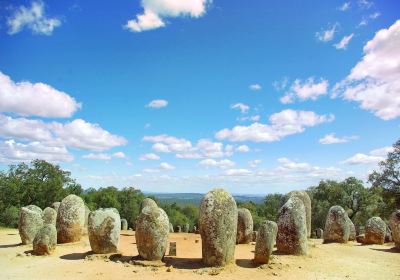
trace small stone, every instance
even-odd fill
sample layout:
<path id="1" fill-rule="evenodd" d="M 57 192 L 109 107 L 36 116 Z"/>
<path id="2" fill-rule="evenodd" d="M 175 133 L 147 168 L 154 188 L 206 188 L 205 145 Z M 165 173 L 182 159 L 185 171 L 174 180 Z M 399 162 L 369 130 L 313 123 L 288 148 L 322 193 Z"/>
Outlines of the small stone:
<path id="1" fill-rule="evenodd" d="M 384 221 L 379 217 L 372 217 L 366 222 L 365 231 L 365 243 L 368 244 L 384 244 L 386 233 L 386 225 Z"/>
<path id="2" fill-rule="evenodd" d="M 121 230 L 127 230 L 128 228 L 128 223 L 126 219 L 121 219 Z"/>
<path id="3" fill-rule="evenodd" d="M 168 272 L 172 272 L 174 270 L 173 266 L 169 266 L 166 271 Z"/>
<path id="4" fill-rule="evenodd" d="M 21 238 L 22 244 L 26 245 L 32 243 L 37 233 L 43 225 L 42 214 L 42 210 L 38 207 L 34 205 L 28 205 L 30 206 L 22 207 L 20 212 L 18 224 L 19 233 Z"/>

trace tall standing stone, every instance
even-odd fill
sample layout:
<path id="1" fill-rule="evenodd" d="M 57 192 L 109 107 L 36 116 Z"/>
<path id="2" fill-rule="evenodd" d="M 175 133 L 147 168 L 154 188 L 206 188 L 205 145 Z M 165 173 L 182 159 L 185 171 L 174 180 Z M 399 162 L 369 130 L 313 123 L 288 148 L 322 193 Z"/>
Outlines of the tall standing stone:
<path id="1" fill-rule="evenodd" d="M 293 196 L 279 209 L 278 216 L 278 224 L 277 247 L 278 251 L 284 253 L 288 254 L 301 255 L 306 255 L 308 251 L 307 242 L 307 236 L 306 213 L 304 204 L 300 198 Z"/>
<path id="2" fill-rule="evenodd" d="M 204 196 L 201 202 L 199 220 L 199 227 L 202 240 L 202 257 L 203 263 L 207 266 L 222 266 L 233 261 L 235 249 L 237 228 L 237 206 L 235 200 L 229 193 L 222 189 L 213 189 Z"/>
<path id="3" fill-rule="evenodd" d="M 346 211 L 340 206 L 332 206 L 329 210 L 326 220 L 324 232 L 324 243 L 329 243 L 333 242 L 340 243 L 347 243 L 349 238 L 350 232 L 350 227 L 348 221 L 348 217 Z"/>
<path id="4" fill-rule="evenodd" d="M 396 248 L 400 249 L 400 210 L 397 210 L 391 214 L 389 221 L 390 228 L 392 233 L 392 238 L 395 243 Z"/>
<path id="5" fill-rule="evenodd" d="M 158 206 L 154 200 L 150 198 L 145 198 L 141 203 L 140 207 L 140 211 L 142 211 L 143 208 L 147 207 L 151 207 L 158 208 Z"/>
<path id="6" fill-rule="evenodd" d="M 34 205 L 29 205 L 21 208 L 19 216 L 18 227 L 19 233 L 21 238 L 22 244 L 31 244 L 40 228 L 41 228 L 43 224 L 42 215 L 42 210 L 38 207 Z"/>
<path id="7" fill-rule="evenodd" d="M 167 215 L 162 208 L 148 206 L 143 208 L 136 222 L 136 230 L 135 234 L 136 238 L 137 248 L 140 256 L 146 260 L 154 261 L 162 259 L 165 254 L 168 243 L 169 224 L 169 220 Z"/>
<path id="8" fill-rule="evenodd" d="M 113 208 L 101 208 L 95 211 L 90 212 L 88 222 L 88 231 L 90 244 L 93 252 L 99 254 L 115 253 L 118 249 L 121 227 L 120 229 L 121 222 L 119 213 L 117 209 Z"/>
<path id="9" fill-rule="evenodd" d="M 281 207 L 284 203 L 286 203 L 288 199 L 292 197 L 296 197 L 300 199 L 303 203 L 305 207 L 306 215 L 307 236 L 308 237 L 312 236 L 311 235 L 311 214 L 312 216 L 311 209 L 311 200 L 309 196 L 306 191 L 300 191 L 292 191 L 285 195 L 281 203 Z"/>
<path id="10" fill-rule="evenodd" d="M 276 239 L 278 228 L 277 224 L 272 221 L 265 221 L 261 223 L 259 228 L 256 240 L 254 260 L 254 264 L 268 264 Z"/>
<path id="11" fill-rule="evenodd" d="M 56 247 L 57 241 L 57 232 L 54 224 L 52 223 L 48 223 L 50 224 L 45 224 L 40 228 L 33 241 L 33 253 L 37 255 L 49 255 L 53 253 Z"/>
<path id="12" fill-rule="evenodd" d="M 351 241 L 355 241 L 356 239 L 356 231 L 355 226 L 351 219 L 348 217 L 347 216 L 347 220 L 349 228 L 349 239 L 347 240 Z"/>
<path id="13" fill-rule="evenodd" d="M 128 224 L 127 220 L 123 218 L 122 220 L 121 218 L 121 230 L 127 230 L 128 228 Z"/>
<path id="14" fill-rule="evenodd" d="M 386 223 L 379 217 L 372 217 L 366 222 L 365 231 L 365 244 L 384 244 L 386 232 Z"/>
<path id="15" fill-rule="evenodd" d="M 57 213 L 55 209 L 50 207 L 48 207 L 44 209 L 42 213 L 43 221 L 44 224 L 51 224 L 55 226 L 56 226 Z"/>
<path id="16" fill-rule="evenodd" d="M 237 234 L 236 243 L 239 244 L 247 244 L 251 242 L 252 241 L 253 229 L 253 219 L 251 214 L 249 210 L 245 208 L 238 208 L 238 215 L 237 230 Z"/>
<path id="17" fill-rule="evenodd" d="M 71 194 L 64 198 L 61 203 L 58 211 L 57 220 L 57 243 L 64 243 L 75 242 L 80 240 L 84 229 L 85 217 L 85 206 L 83 200 L 79 197 L 75 195 Z"/>

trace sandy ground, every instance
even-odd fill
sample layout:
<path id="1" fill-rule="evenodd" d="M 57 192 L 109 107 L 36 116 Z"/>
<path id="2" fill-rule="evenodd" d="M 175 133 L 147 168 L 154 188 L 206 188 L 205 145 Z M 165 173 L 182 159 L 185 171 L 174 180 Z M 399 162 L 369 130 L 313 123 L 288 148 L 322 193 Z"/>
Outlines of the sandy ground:
<path id="1" fill-rule="evenodd" d="M 280 255 L 275 252 L 271 264 L 258 267 L 254 267 L 251 262 L 254 252 L 254 244 L 237 245 L 235 256 L 237 262 L 223 269 L 204 268 L 201 263 L 201 240 L 200 235 L 181 233 L 170 234 L 170 241 L 177 241 L 177 257 L 166 257 L 167 267 L 145 267 L 134 265 L 129 262 L 132 257 L 137 255 L 134 231 L 125 231 L 121 232 L 120 249 L 122 256 L 109 259 L 93 258 L 87 259 L 91 247 L 86 236 L 78 243 L 59 245 L 52 256 L 37 256 L 31 255 L 31 245 L 21 245 L 18 231 L 13 229 L 0 229 L 0 279 L 177 279 L 186 280 L 211 278 L 216 279 L 238 279 L 242 280 L 259 279 L 400 279 L 400 253 L 392 249 L 393 244 L 362 246 L 353 242 L 346 244 L 322 244 L 321 240 L 309 240 L 309 255 L 301 257 L 286 255 Z M 172 265 L 172 269 L 167 268 Z"/>

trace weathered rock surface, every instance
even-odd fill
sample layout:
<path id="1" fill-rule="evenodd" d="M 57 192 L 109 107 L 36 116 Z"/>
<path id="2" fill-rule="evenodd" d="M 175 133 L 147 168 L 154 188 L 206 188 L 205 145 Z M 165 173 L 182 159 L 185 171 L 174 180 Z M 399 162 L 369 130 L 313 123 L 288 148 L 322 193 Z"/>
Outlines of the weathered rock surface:
<path id="1" fill-rule="evenodd" d="M 272 221 L 265 221 L 261 223 L 258 231 L 255 248 L 254 263 L 257 264 L 268 264 L 271 254 L 273 250 L 277 234 L 278 228 L 277 224 Z"/>
<path id="2" fill-rule="evenodd" d="M 42 213 L 43 221 L 44 224 L 51 224 L 55 226 L 56 226 L 57 213 L 55 209 L 50 207 L 48 207 L 44 209 Z"/>
<path id="3" fill-rule="evenodd" d="M 121 222 L 119 213 L 117 209 L 113 208 L 101 208 L 97 210 L 90 212 L 89 216 L 88 225 L 88 231 L 90 244 L 93 252 L 99 254 L 104 254 L 113 253 L 117 252 L 119 243 L 120 233 L 121 229 L 120 228 Z"/>
<path id="4" fill-rule="evenodd" d="M 169 225 L 169 231 L 170 233 L 174 233 L 174 228 L 171 222 Z"/>
<path id="5" fill-rule="evenodd" d="M 42 210 L 38 207 L 34 205 L 29 205 L 21 208 L 19 216 L 18 227 L 19 233 L 21 238 L 22 244 L 31 244 L 40 228 L 41 228 L 43 224 L 42 215 Z"/>
<path id="6" fill-rule="evenodd" d="M 364 244 L 365 242 L 365 235 L 363 234 L 359 235 L 357 235 L 356 238 L 357 243 L 359 243 Z"/>
<path id="7" fill-rule="evenodd" d="M 400 249 L 400 210 L 397 210 L 391 214 L 389 221 L 390 228 L 392 233 L 392 238 L 395 243 L 396 248 Z"/>
<path id="8" fill-rule="evenodd" d="M 154 200 L 150 198 L 145 198 L 141 203 L 140 207 L 140 211 L 142 211 L 143 208 L 147 207 L 151 207 L 158 208 L 158 206 Z"/>
<path id="9" fill-rule="evenodd" d="M 135 232 L 137 247 L 139 254 L 143 259 L 153 261 L 161 260 L 165 254 L 168 243 L 169 224 L 169 220 L 167 215 L 163 209 L 156 207 L 148 206 L 143 208 L 136 222 L 136 232 Z"/>
<path id="10" fill-rule="evenodd" d="M 33 253 L 37 255 L 49 255 L 53 253 L 56 247 L 57 243 L 57 233 L 55 225 L 52 223 L 48 223 L 50 224 L 45 224 L 40 228 L 35 237 L 33 241 Z"/>
<path id="11" fill-rule="evenodd" d="M 64 198 L 61 203 L 58 210 L 56 227 L 57 231 L 57 243 L 63 243 L 76 242 L 80 240 L 84 229 L 85 217 L 85 206 L 83 200 L 79 197 L 75 195 L 71 194 Z"/>
<path id="12" fill-rule="evenodd" d="M 88 234 L 88 221 L 90 212 L 91 212 L 88 206 L 85 203 L 85 219 L 84 226 L 82 234 L 86 234 L 84 235 Z"/>
<path id="13" fill-rule="evenodd" d="M 387 223 L 386 228 L 385 243 L 393 242 L 391 229 L 390 228 Z"/>
<path id="14" fill-rule="evenodd" d="M 213 189 L 204 196 L 201 202 L 199 220 L 199 228 L 202 240 L 202 257 L 203 263 L 207 266 L 223 266 L 234 261 L 234 256 L 236 240 L 238 211 L 236 203 L 233 197 L 229 193 L 222 189 Z"/>
<path id="15" fill-rule="evenodd" d="M 253 227 L 253 219 L 251 214 L 249 210 L 245 208 L 238 208 L 238 213 L 237 232 L 236 243 L 239 244 L 247 244 L 251 242 L 252 241 Z"/>
<path id="16" fill-rule="evenodd" d="M 332 206 L 329 210 L 326 221 L 325 225 L 324 234 L 324 243 L 347 243 L 349 239 L 350 231 L 350 227 L 348 222 L 348 218 L 347 214 L 344 209 L 340 206 Z"/>
<path id="17" fill-rule="evenodd" d="M 366 222 L 365 231 L 365 244 L 384 244 L 386 232 L 386 223 L 379 217 L 372 217 Z"/>
<path id="18" fill-rule="evenodd" d="M 323 238 L 323 229 L 319 228 L 318 227 L 315 231 L 315 234 L 316 238 L 320 239 Z"/>
<path id="19" fill-rule="evenodd" d="M 291 191 L 283 197 L 283 201 L 281 201 L 281 206 L 286 203 L 288 199 L 292 197 L 296 197 L 300 199 L 303 203 L 305 207 L 306 215 L 307 234 L 307 238 L 311 236 L 311 214 L 312 216 L 311 209 L 311 200 L 309 196 L 306 191 Z"/>
<path id="20" fill-rule="evenodd" d="M 128 228 L 128 224 L 127 220 L 123 218 L 122 220 L 121 218 L 121 230 L 127 230 Z"/>
<path id="21" fill-rule="evenodd" d="M 307 233 L 306 216 L 306 212 L 304 204 L 300 198 L 293 196 L 279 209 L 278 216 L 278 224 L 277 247 L 278 251 L 284 253 L 288 254 L 301 255 L 306 255 L 308 251 L 307 242 Z"/>
<path id="22" fill-rule="evenodd" d="M 347 216 L 347 220 L 349 228 L 349 239 L 347 240 L 351 241 L 355 241 L 356 237 L 356 231 L 355 226 L 351 219 L 348 217 Z"/>
<path id="23" fill-rule="evenodd" d="M 56 211 L 57 213 L 59 208 L 59 207 L 61 203 L 62 202 L 54 202 L 52 205 L 52 209 L 53 207 Z"/>

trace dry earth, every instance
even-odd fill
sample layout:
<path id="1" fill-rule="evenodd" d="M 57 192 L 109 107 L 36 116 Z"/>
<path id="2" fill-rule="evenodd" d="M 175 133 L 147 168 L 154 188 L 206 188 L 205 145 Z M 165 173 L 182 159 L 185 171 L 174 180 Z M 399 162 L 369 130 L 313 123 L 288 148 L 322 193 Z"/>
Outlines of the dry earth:
<path id="1" fill-rule="evenodd" d="M 201 267 L 201 242 L 200 235 L 181 233 L 170 234 L 170 241 L 177 241 L 177 257 L 165 257 L 168 267 L 144 267 L 131 264 L 130 259 L 137 254 L 134 231 L 122 231 L 121 236 L 120 246 L 121 255 L 108 258 L 96 258 L 90 255 L 90 247 L 87 237 L 78 243 L 59 245 L 52 256 L 37 256 L 31 255 L 31 245 L 21 245 L 18 231 L 13 229 L 0 229 L 0 279 L 147 279 L 179 279 L 183 280 L 202 279 L 238 279 L 242 280 L 253 279 L 400 279 L 400 253 L 392 249 L 393 244 L 362 246 L 353 242 L 344 245 L 340 244 L 322 244 L 320 240 L 309 240 L 309 256 L 301 257 L 274 254 L 272 262 L 268 265 L 254 267 L 251 262 L 253 255 L 254 245 L 236 245 L 236 263 L 221 270 Z"/>

